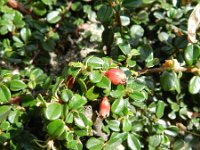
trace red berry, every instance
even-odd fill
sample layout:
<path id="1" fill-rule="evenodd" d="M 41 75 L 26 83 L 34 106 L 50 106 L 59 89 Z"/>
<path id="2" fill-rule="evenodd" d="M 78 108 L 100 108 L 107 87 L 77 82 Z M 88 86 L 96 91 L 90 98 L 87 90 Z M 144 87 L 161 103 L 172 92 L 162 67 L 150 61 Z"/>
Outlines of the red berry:
<path id="1" fill-rule="evenodd" d="M 121 84 L 125 84 L 126 82 L 126 77 L 125 73 L 121 70 L 117 68 L 113 68 L 115 69 L 111 69 L 106 72 L 105 75 L 106 76 L 110 79 L 111 83 L 115 85 Z"/>
<path id="2" fill-rule="evenodd" d="M 110 104 L 107 97 L 103 97 L 103 98 L 100 104 L 99 111 L 99 115 L 103 118 L 105 118 L 109 116 L 110 112 Z"/>

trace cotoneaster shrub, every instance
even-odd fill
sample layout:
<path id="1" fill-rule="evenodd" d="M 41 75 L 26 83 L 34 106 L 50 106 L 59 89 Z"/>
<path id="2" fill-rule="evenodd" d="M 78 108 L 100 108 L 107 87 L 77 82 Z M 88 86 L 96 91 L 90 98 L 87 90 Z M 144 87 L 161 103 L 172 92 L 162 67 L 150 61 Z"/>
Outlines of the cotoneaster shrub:
<path id="1" fill-rule="evenodd" d="M 199 101 L 200 93 L 200 72 L 199 68 L 200 48 L 198 40 L 196 44 L 188 43 L 187 36 L 187 22 L 190 14 L 199 1 L 188 1 L 136 0 L 94 1 L 90 0 L 74 1 L 47 0 L 29 1 L 1 0 L 0 5 L 0 65 L 0 149 L 39 149 L 75 149 L 107 150 L 116 149 L 132 149 L 136 150 L 145 149 L 177 150 L 184 149 L 199 149 L 200 125 L 200 105 Z M 94 51 L 86 57 L 67 63 L 63 57 L 67 57 L 67 51 L 73 48 L 75 52 L 87 48 Z M 55 64 L 54 55 L 58 62 Z M 95 29 L 87 30 L 93 26 Z M 199 40 L 199 32 L 196 39 Z M 100 38 L 98 32 L 102 33 Z"/>

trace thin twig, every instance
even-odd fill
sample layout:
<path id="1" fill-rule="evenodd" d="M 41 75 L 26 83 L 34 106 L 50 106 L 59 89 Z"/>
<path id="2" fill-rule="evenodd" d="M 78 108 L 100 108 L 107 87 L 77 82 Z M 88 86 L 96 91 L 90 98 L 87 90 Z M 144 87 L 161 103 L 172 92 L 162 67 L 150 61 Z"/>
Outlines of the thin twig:
<path id="1" fill-rule="evenodd" d="M 12 7 L 14 9 L 18 10 L 23 13 L 27 14 L 31 14 L 31 11 L 28 9 L 27 9 L 20 3 L 15 0 L 8 0 L 7 5 L 8 3 L 8 6 Z"/>
<path id="2" fill-rule="evenodd" d="M 165 71 L 169 69 L 170 68 L 165 67 L 161 67 L 159 68 L 146 68 L 139 71 L 137 71 L 139 75 L 153 73 L 160 73 Z M 176 72 L 185 72 L 196 73 L 200 70 L 197 68 L 190 68 L 181 67 L 177 68 L 172 68 L 172 70 L 174 70 Z"/>

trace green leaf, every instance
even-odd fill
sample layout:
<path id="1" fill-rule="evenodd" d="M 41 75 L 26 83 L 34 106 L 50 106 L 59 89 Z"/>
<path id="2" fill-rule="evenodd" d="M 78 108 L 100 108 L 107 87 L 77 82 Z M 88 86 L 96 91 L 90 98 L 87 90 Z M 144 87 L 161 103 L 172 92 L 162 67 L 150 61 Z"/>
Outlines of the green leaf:
<path id="1" fill-rule="evenodd" d="M 0 121 L 1 124 L 0 125 L 0 128 L 2 131 L 5 131 L 9 129 L 11 125 L 10 124 L 8 121 L 4 121 L 1 123 L 1 121 Z M 1 120 L 1 119 L 0 119 Z"/>
<path id="2" fill-rule="evenodd" d="M 87 149 L 92 150 L 101 150 L 103 148 L 104 142 L 102 139 L 98 138 L 91 137 L 87 142 L 86 145 Z"/>
<path id="3" fill-rule="evenodd" d="M 158 118 L 162 118 L 162 117 L 164 114 L 165 107 L 165 103 L 162 101 L 158 101 L 156 109 L 156 115 Z"/>
<path id="4" fill-rule="evenodd" d="M 162 32 L 158 34 L 158 37 L 161 42 L 165 42 L 169 39 L 169 35 L 165 32 Z"/>
<path id="5" fill-rule="evenodd" d="M 127 139 L 127 133 L 124 132 L 124 133 L 113 132 L 109 140 L 106 144 L 104 149 L 107 150 L 115 149 L 115 148 L 121 144 L 122 144 L 123 141 Z"/>
<path id="6" fill-rule="evenodd" d="M 132 125 L 131 121 L 127 118 L 126 117 L 123 121 L 122 128 L 124 132 L 128 132 L 132 129 Z"/>
<path id="7" fill-rule="evenodd" d="M 124 0 L 123 2 L 123 6 L 127 8 L 136 8 L 141 6 L 142 4 L 142 0 Z"/>
<path id="8" fill-rule="evenodd" d="M 39 2 L 36 2 L 32 4 L 32 9 L 35 14 L 39 16 L 41 16 L 45 15 L 47 11 L 45 5 L 43 3 Z"/>
<path id="9" fill-rule="evenodd" d="M 61 136 L 65 129 L 65 127 L 64 129 L 65 125 L 64 121 L 63 121 L 59 119 L 55 120 L 51 122 L 47 125 L 47 131 L 49 135 L 50 136 L 54 138 L 56 138 L 60 136 Z"/>
<path id="10" fill-rule="evenodd" d="M 69 106 L 68 104 L 69 108 L 70 109 L 77 109 L 85 105 L 87 102 L 86 98 L 79 95 L 80 94 L 75 94 L 71 99 L 69 102 Z"/>
<path id="11" fill-rule="evenodd" d="M 128 59 L 127 61 L 127 65 L 130 67 L 135 67 L 136 66 L 136 62 L 137 61 L 133 60 Z"/>
<path id="12" fill-rule="evenodd" d="M 111 89 L 111 82 L 107 77 L 103 76 L 101 81 L 96 84 L 97 87 L 105 89 Z"/>
<path id="13" fill-rule="evenodd" d="M 176 90 L 179 94 L 180 91 L 180 85 L 179 80 L 176 73 L 172 71 L 164 71 L 160 77 L 161 86 L 164 91 L 172 91 Z"/>
<path id="14" fill-rule="evenodd" d="M 109 128 L 114 131 L 120 131 L 120 121 L 116 120 L 111 120 L 107 123 L 109 124 Z"/>
<path id="15" fill-rule="evenodd" d="M 127 85 L 128 84 L 127 86 L 134 91 L 139 91 L 143 90 L 146 86 L 145 84 L 137 82 L 138 81 L 131 80 L 131 82 L 128 81 Z"/>
<path id="16" fill-rule="evenodd" d="M 139 46 L 140 56 L 140 60 L 145 61 L 147 63 L 153 61 L 153 56 L 154 58 L 152 47 L 149 45 L 144 45 L 140 47 Z"/>
<path id="17" fill-rule="evenodd" d="M 124 53 L 123 54 L 127 55 L 130 54 L 131 50 L 131 48 L 129 44 L 125 43 L 123 43 L 119 44 L 119 46 L 120 50 Z"/>
<path id="18" fill-rule="evenodd" d="M 80 78 L 79 77 L 78 82 L 79 84 L 82 92 L 85 93 L 87 91 L 87 87 L 84 81 L 85 80 L 83 80 Z"/>
<path id="19" fill-rule="evenodd" d="M 36 82 L 41 79 L 42 76 L 44 72 L 40 69 L 39 68 L 35 68 L 37 69 L 32 70 L 30 74 L 30 79 L 34 81 L 36 80 Z"/>
<path id="20" fill-rule="evenodd" d="M 119 98 L 124 96 L 125 95 L 125 91 L 123 90 L 119 90 L 121 89 L 117 90 L 114 90 L 110 92 L 110 95 L 115 98 Z"/>
<path id="21" fill-rule="evenodd" d="M 104 62 L 101 58 L 94 56 L 88 56 L 90 57 L 86 58 L 85 63 L 86 65 L 92 67 L 94 69 L 100 69 L 104 63 Z"/>
<path id="22" fill-rule="evenodd" d="M 86 97 L 90 100 L 95 100 L 97 97 L 98 99 L 99 93 L 95 92 L 95 86 L 92 86 L 86 93 Z"/>
<path id="23" fill-rule="evenodd" d="M 72 112 L 70 112 L 66 115 L 65 122 L 68 123 L 72 123 L 73 121 L 74 116 Z"/>
<path id="24" fill-rule="evenodd" d="M 10 106 L 0 106 L 0 123 L 4 121 L 4 119 L 5 121 L 8 116 L 12 107 Z"/>
<path id="25" fill-rule="evenodd" d="M 75 140 L 72 140 L 68 142 L 67 143 L 67 147 L 68 149 L 77 150 L 82 150 L 83 149 L 83 145 L 79 139 Z"/>
<path id="26" fill-rule="evenodd" d="M 6 86 L 2 84 L 1 86 L 0 84 L 0 102 L 4 103 L 5 102 L 9 102 L 9 101 L 11 98 L 11 93 L 7 86 Z"/>
<path id="27" fill-rule="evenodd" d="M 165 129 L 164 133 L 170 136 L 175 137 L 178 135 L 179 129 L 179 128 L 175 126 L 171 126 L 169 127 L 166 129 Z"/>
<path id="28" fill-rule="evenodd" d="M 91 125 L 89 120 L 88 119 L 83 113 L 78 113 L 80 114 L 76 117 L 74 117 L 74 121 L 76 125 L 77 126 L 82 129 L 84 129 L 90 125 Z"/>
<path id="29" fill-rule="evenodd" d="M 152 135 L 154 136 L 150 136 L 149 139 L 149 143 L 152 147 L 156 147 L 160 145 L 158 144 L 160 144 L 162 139 L 160 135 Z"/>
<path id="30" fill-rule="evenodd" d="M 184 146 L 185 144 L 184 140 L 180 139 L 179 139 L 175 141 L 173 148 L 175 150 L 181 150 Z"/>
<path id="31" fill-rule="evenodd" d="M 198 76 L 194 76 L 190 79 L 189 86 L 189 92 L 192 94 L 196 94 L 200 92 L 200 77 Z"/>
<path id="32" fill-rule="evenodd" d="M 47 20 L 49 23 L 54 24 L 58 22 L 58 20 L 59 22 L 61 18 L 60 13 L 60 11 L 56 10 L 57 11 L 51 11 L 51 12 L 47 14 Z"/>
<path id="33" fill-rule="evenodd" d="M 141 148 L 140 147 L 140 143 L 138 138 L 133 134 L 128 134 L 127 143 L 128 143 L 128 147 L 132 150 L 140 150 Z"/>
<path id="34" fill-rule="evenodd" d="M 48 5 L 52 5 L 56 3 L 58 1 L 56 0 L 41 0 L 44 4 Z"/>
<path id="35" fill-rule="evenodd" d="M 22 28 L 25 24 L 25 22 L 23 20 L 23 16 L 19 11 L 15 11 L 14 14 L 15 15 L 13 21 L 13 22 L 15 26 L 15 27 L 20 28 Z"/>
<path id="36" fill-rule="evenodd" d="M 130 29 L 130 33 L 132 38 L 141 38 L 144 34 L 144 29 L 139 25 L 132 25 Z"/>
<path id="37" fill-rule="evenodd" d="M 145 94 L 143 93 L 145 92 L 139 91 L 141 92 L 137 91 L 132 92 L 134 93 L 129 94 L 129 97 L 134 100 L 136 101 L 140 101 L 141 102 L 145 100 L 146 98 Z"/>
<path id="38" fill-rule="evenodd" d="M 25 83 L 24 82 L 20 80 L 14 79 L 15 80 L 11 80 L 10 85 L 10 89 L 13 91 L 17 91 L 25 89 L 27 87 Z"/>
<path id="39" fill-rule="evenodd" d="M 185 48 L 184 53 L 184 57 L 187 65 L 190 66 L 194 64 L 196 62 L 200 55 L 200 47 L 196 45 L 189 45 Z"/>
<path id="40" fill-rule="evenodd" d="M 10 123 L 15 123 L 16 124 L 21 120 L 19 120 L 21 116 L 22 113 L 18 110 L 13 110 L 15 111 L 12 111 L 9 113 L 8 120 Z"/>
<path id="41" fill-rule="evenodd" d="M 28 28 L 22 28 L 20 32 L 20 35 L 23 41 L 26 42 L 28 41 L 31 35 L 31 30 Z"/>
<path id="42" fill-rule="evenodd" d="M 61 93 L 61 95 L 62 101 L 67 102 L 72 98 L 73 94 L 73 92 L 72 91 L 68 89 L 64 89 Z"/>
<path id="43" fill-rule="evenodd" d="M 100 22 L 104 23 L 110 21 L 113 15 L 112 7 L 105 5 L 103 5 L 99 10 L 97 13 L 97 17 Z"/>
<path id="44" fill-rule="evenodd" d="M 120 16 L 120 18 L 122 26 L 128 26 L 130 23 L 130 18 L 126 16 Z"/>
<path id="45" fill-rule="evenodd" d="M 82 3 L 78 1 L 77 2 L 73 2 L 71 6 L 71 9 L 74 11 L 80 11 L 82 7 Z"/>
<path id="46" fill-rule="evenodd" d="M 118 115 L 122 113 L 123 113 L 124 108 L 126 107 L 126 103 L 125 99 L 121 98 L 116 100 L 115 100 L 112 105 L 111 107 L 111 111 L 115 114 L 119 114 Z"/>
<path id="47" fill-rule="evenodd" d="M 45 111 L 45 115 L 48 120 L 53 120 L 57 119 L 61 116 L 62 112 L 62 105 L 58 103 L 52 103 L 50 104 L 49 104 Z"/>
<path id="48" fill-rule="evenodd" d="M 92 71 L 89 76 L 90 81 L 93 83 L 97 83 L 101 81 L 103 76 L 102 73 L 101 73 L 98 71 Z"/>

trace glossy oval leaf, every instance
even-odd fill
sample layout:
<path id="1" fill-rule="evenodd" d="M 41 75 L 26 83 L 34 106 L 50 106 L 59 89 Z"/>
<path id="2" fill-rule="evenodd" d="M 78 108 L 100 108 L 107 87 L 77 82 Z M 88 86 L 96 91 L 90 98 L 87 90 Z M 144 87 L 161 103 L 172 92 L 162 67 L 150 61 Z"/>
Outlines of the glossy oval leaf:
<path id="1" fill-rule="evenodd" d="M 71 109 L 77 109 L 83 106 L 87 103 L 87 99 L 86 98 L 79 95 L 80 94 L 75 94 L 71 99 L 69 102 L 69 106 L 68 104 L 70 110 Z"/>
<path id="2" fill-rule="evenodd" d="M 61 116 L 62 112 L 62 105 L 58 103 L 52 103 L 50 104 L 49 104 L 45 111 L 45 115 L 48 120 L 53 120 L 57 119 Z"/>
<path id="3" fill-rule="evenodd" d="M 47 21 L 50 23 L 54 24 L 58 22 L 61 18 L 60 13 L 60 11 L 56 10 L 57 11 L 53 11 L 47 14 Z"/>
<path id="4" fill-rule="evenodd" d="M 8 116 L 12 107 L 10 106 L 0 106 L 0 123 L 7 119 Z"/>
<path id="5" fill-rule="evenodd" d="M 23 41 L 26 42 L 28 41 L 31 35 L 31 30 L 28 28 L 22 28 L 20 32 L 20 35 Z"/>
<path id="6" fill-rule="evenodd" d="M 121 144 L 122 144 L 123 141 L 127 139 L 127 136 L 128 134 L 124 132 L 124 133 L 113 132 L 109 140 L 106 144 L 104 149 L 107 150 L 115 149 L 115 148 Z"/>
<path id="7" fill-rule="evenodd" d="M 111 107 L 111 111 L 115 114 L 119 114 L 118 115 L 122 113 L 125 107 L 125 103 L 126 103 L 124 99 L 120 98 L 120 99 L 115 100 L 112 105 Z"/>
<path id="8" fill-rule="evenodd" d="M 85 93 L 87 91 L 87 87 L 83 79 L 79 78 L 78 81 L 79 84 L 82 92 Z"/>
<path id="9" fill-rule="evenodd" d="M 107 77 L 103 76 L 101 81 L 96 84 L 97 87 L 105 89 L 110 89 L 111 87 L 111 82 Z"/>
<path id="10" fill-rule="evenodd" d="M 184 57 L 187 65 L 190 66 L 194 64 L 196 62 L 200 55 L 200 50 L 199 46 L 195 45 L 189 45 L 185 48 L 184 53 Z"/>
<path id="11" fill-rule="evenodd" d="M 49 135 L 50 136 L 54 138 L 56 138 L 60 136 L 64 132 L 65 128 L 64 129 L 65 124 L 64 121 L 63 121 L 59 119 L 58 119 L 56 120 L 55 120 L 51 122 L 47 125 L 47 131 Z"/>
<path id="12" fill-rule="evenodd" d="M 1 86 L 0 84 L 0 102 L 4 103 L 5 102 L 9 102 L 9 101 L 11 98 L 11 93 L 8 87 L 2 84 Z"/>
<path id="13" fill-rule="evenodd" d="M 109 128 L 114 131 L 118 131 L 119 133 L 120 129 L 120 121 L 116 120 L 110 120 L 108 124 L 109 124 Z"/>
<path id="14" fill-rule="evenodd" d="M 142 5 L 142 0 L 124 0 L 123 2 L 123 6 L 127 8 L 136 8 Z"/>
<path id="15" fill-rule="evenodd" d="M 105 5 L 103 5 L 99 10 L 97 13 L 97 16 L 98 20 L 102 22 L 102 23 L 110 21 L 111 17 L 112 19 L 113 14 L 112 7 Z"/>
<path id="16" fill-rule="evenodd" d="M 130 23 L 130 18 L 126 16 L 120 16 L 120 18 L 122 26 L 128 26 Z"/>
<path id="17" fill-rule="evenodd" d="M 130 29 L 130 33 L 132 38 L 141 38 L 144 34 L 144 29 L 139 25 L 132 25 Z"/>
<path id="18" fill-rule="evenodd" d="M 92 137 L 87 141 L 86 146 L 89 150 L 101 150 L 103 148 L 104 142 L 103 140 L 99 138 Z"/>
<path id="19" fill-rule="evenodd" d="M 73 92 L 71 90 L 67 89 L 66 89 L 62 91 L 61 94 L 62 101 L 67 102 L 72 98 L 73 94 Z"/>
<path id="20" fill-rule="evenodd" d="M 20 80 L 15 79 L 11 81 L 10 84 L 10 89 L 13 91 L 17 91 L 25 89 L 27 86 L 24 82 Z"/>
<path id="21" fill-rule="evenodd" d="M 180 87 L 178 78 L 175 72 L 171 71 L 164 71 L 160 77 L 161 81 L 159 82 L 161 82 L 161 86 L 164 91 L 173 91 L 175 90 L 180 91 Z"/>
<path id="22" fill-rule="evenodd" d="M 104 62 L 101 58 L 94 56 L 88 56 L 90 57 L 86 58 L 85 63 L 88 67 L 89 66 L 94 69 L 100 69 L 104 63 Z"/>
<path id="23" fill-rule="evenodd" d="M 158 101 L 156 109 L 156 115 L 158 118 L 162 118 L 162 117 L 164 114 L 165 107 L 165 103 L 162 101 Z"/>
<path id="24" fill-rule="evenodd" d="M 89 76 L 90 81 L 93 83 L 97 83 L 101 81 L 103 76 L 102 73 L 101 73 L 98 71 L 92 71 Z"/>
<path id="25" fill-rule="evenodd" d="M 155 148 L 156 147 L 160 144 L 162 139 L 160 135 L 152 135 L 154 136 L 150 136 L 149 139 L 149 144 L 153 147 Z"/>
<path id="26" fill-rule="evenodd" d="M 34 2 L 32 5 L 32 9 L 34 13 L 35 14 L 39 16 L 42 16 L 46 14 L 47 10 L 48 9 L 46 9 L 44 4 L 40 2 Z"/>
<path id="27" fill-rule="evenodd" d="M 94 99 L 98 98 L 99 95 L 100 94 L 95 91 L 95 86 L 92 86 L 86 93 L 86 97 L 90 100 L 96 100 Z"/>
<path id="28" fill-rule="evenodd" d="M 43 70 L 42 70 L 38 68 L 37 68 L 33 70 L 32 70 L 30 74 L 30 79 L 34 81 L 36 80 L 37 81 L 43 74 Z"/>
<path id="29" fill-rule="evenodd" d="M 190 81 L 189 84 L 189 92 L 192 94 L 196 94 L 200 92 L 200 77 L 198 76 L 193 76 Z"/>
<path id="30" fill-rule="evenodd" d="M 144 101 L 146 98 L 145 94 L 141 91 L 139 92 L 140 91 L 136 91 L 134 92 L 130 94 L 129 93 L 129 97 L 135 101 Z"/>
<path id="31" fill-rule="evenodd" d="M 132 129 L 132 125 L 131 121 L 127 118 L 126 117 L 123 121 L 122 126 L 122 128 L 124 132 L 128 132 Z"/>
<path id="32" fill-rule="evenodd" d="M 133 134 L 128 134 L 127 142 L 128 146 L 131 150 L 140 150 L 141 148 L 140 147 L 140 143 L 138 138 Z"/>
<path id="33" fill-rule="evenodd" d="M 164 133 L 170 136 L 175 137 L 176 137 L 179 131 L 179 128 L 175 126 L 171 126 L 169 127 L 166 129 L 165 129 Z"/>

